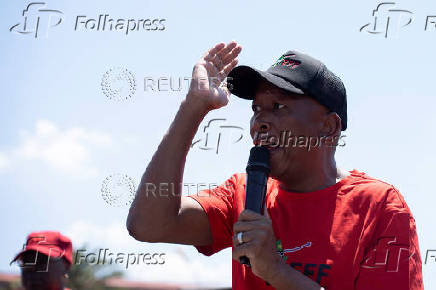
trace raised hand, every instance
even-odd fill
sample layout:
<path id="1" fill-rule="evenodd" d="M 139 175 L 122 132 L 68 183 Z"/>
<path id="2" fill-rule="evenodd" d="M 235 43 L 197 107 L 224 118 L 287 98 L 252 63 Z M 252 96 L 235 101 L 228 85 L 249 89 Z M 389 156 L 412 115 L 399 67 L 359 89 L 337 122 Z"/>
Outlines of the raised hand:
<path id="1" fill-rule="evenodd" d="M 237 57 L 243 48 L 234 41 L 227 44 L 220 43 L 209 49 L 195 65 L 193 69 L 191 85 L 187 97 L 187 101 L 197 103 L 201 103 L 208 110 L 217 109 L 226 105 L 229 100 L 230 92 L 224 84 L 223 86 L 223 81 L 231 70 L 236 66 L 238 62 Z"/>

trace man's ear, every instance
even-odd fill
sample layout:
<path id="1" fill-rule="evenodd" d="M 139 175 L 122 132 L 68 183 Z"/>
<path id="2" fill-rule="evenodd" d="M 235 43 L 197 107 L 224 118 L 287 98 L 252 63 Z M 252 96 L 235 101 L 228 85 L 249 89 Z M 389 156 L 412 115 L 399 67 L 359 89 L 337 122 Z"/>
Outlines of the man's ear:
<path id="1" fill-rule="evenodd" d="M 323 124 L 321 130 L 321 135 L 324 136 L 328 137 L 333 136 L 338 136 L 340 135 L 342 126 L 340 118 L 336 112 L 329 112 L 325 114 Z"/>

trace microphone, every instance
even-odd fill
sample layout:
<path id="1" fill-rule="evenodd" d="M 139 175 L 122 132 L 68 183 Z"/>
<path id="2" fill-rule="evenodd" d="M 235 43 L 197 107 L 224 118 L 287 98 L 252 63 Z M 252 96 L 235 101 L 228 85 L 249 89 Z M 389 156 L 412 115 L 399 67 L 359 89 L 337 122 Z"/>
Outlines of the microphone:
<path id="1" fill-rule="evenodd" d="M 246 169 L 247 175 L 245 195 L 245 209 L 248 209 L 263 215 L 267 185 L 267 182 L 270 171 L 269 152 L 267 148 L 260 146 L 251 148 L 248 163 Z M 245 256 L 239 257 L 239 263 L 251 266 L 250 263 L 249 258 Z"/>

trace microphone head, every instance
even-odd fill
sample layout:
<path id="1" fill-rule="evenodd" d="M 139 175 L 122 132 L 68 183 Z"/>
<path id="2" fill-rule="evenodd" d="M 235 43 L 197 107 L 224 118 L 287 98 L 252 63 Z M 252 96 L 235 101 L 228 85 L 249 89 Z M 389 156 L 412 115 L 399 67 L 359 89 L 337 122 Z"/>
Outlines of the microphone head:
<path id="1" fill-rule="evenodd" d="M 248 162 L 246 170 L 259 170 L 266 171 L 268 174 L 270 171 L 270 155 L 269 151 L 266 147 L 260 146 L 256 146 L 251 148 Z"/>

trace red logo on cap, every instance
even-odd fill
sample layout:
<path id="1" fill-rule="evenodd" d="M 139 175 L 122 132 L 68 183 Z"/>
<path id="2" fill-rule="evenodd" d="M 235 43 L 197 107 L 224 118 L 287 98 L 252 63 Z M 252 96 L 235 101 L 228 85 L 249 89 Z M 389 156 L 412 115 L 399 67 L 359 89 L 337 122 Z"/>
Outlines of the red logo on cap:
<path id="1" fill-rule="evenodd" d="M 301 61 L 296 60 L 292 58 L 293 56 L 294 58 L 295 54 L 292 54 L 288 55 L 283 55 L 272 65 L 275 66 L 279 65 L 289 67 L 292 69 L 296 68 L 297 67 L 301 64 Z"/>

